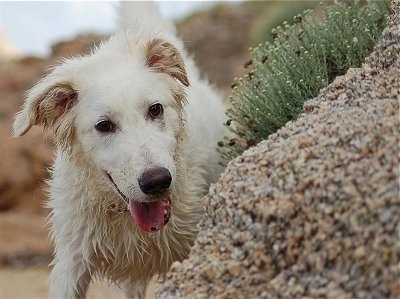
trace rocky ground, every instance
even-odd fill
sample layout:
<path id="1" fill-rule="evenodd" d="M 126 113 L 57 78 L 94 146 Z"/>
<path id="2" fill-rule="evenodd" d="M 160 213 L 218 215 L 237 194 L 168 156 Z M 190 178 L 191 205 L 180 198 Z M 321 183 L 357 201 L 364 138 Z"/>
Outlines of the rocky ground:
<path id="1" fill-rule="evenodd" d="M 158 293 L 161 298 L 400 298 L 400 246 L 399 152 L 400 48 L 400 0 L 392 1 L 393 15 L 382 40 L 361 68 L 351 70 L 344 76 L 338 78 L 317 97 L 307 102 L 302 115 L 257 146 L 231 162 L 217 184 L 213 186 L 204 201 L 208 214 L 200 224 L 200 233 L 188 259 L 181 263 L 175 263 Z"/>

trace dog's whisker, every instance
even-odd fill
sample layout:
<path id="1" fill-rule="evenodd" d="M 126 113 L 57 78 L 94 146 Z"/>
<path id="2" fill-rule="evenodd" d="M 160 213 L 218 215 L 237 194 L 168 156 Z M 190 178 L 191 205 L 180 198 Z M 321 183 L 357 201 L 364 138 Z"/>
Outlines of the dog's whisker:
<path id="1" fill-rule="evenodd" d="M 107 172 L 106 173 L 107 175 L 113 185 L 116 189 L 117 191 L 125 202 L 129 205 L 129 200 L 120 190 L 114 181 L 111 175 L 111 173 Z"/>

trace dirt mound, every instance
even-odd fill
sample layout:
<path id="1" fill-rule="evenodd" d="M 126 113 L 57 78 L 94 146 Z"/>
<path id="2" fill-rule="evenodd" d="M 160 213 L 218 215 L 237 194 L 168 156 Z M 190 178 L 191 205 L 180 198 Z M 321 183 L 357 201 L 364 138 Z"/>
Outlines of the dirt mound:
<path id="1" fill-rule="evenodd" d="M 237 6 L 218 5 L 209 12 L 202 12 L 192 15 L 183 22 L 178 25 L 178 30 L 189 52 L 194 54 L 194 58 L 202 73 L 209 78 L 210 82 L 227 91 L 234 77 L 244 75 L 245 71 L 244 64 L 250 57 L 248 49 L 249 45 L 249 36 L 254 20 L 260 9 L 260 3 L 249 3 L 245 5 Z M 192 30 L 195 28 L 202 28 L 199 30 Z"/>
<path id="2" fill-rule="evenodd" d="M 394 298 L 400 297 L 399 268 L 400 252 L 398 244 L 400 231 L 399 194 L 399 144 L 400 126 L 399 115 L 400 79 L 400 0 L 392 1 L 393 15 L 382 40 L 362 68 L 352 69 L 344 76 L 338 78 L 316 98 L 307 102 L 304 107 L 305 112 L 295 121 L 290 123 L 266 140 L 231 162 L 217 184 L 211 188 L 210 194 L 204 199 L 208 215 L 200 224 L 200 232 L 188 260 L 173 265 L 162 288 L 158 292 L 161 298 Z"/>

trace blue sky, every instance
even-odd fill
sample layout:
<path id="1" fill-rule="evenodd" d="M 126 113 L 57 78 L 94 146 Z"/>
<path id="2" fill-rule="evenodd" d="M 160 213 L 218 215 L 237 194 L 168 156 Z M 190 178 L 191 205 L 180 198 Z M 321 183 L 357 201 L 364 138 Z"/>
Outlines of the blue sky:
<path id="1" fill-rule="evenodd" d="M 27 1 L 0 1 L 0 28 L 5 34 L 8 40 L 19 49 L 22 54 L 44 56 L 49 54 L 49 46 L 53 43 L 60 40 L 72 38 L 78 33 L 95 31 L 101 33 L 112 33 L 116 28 L 115 21 L 115 12 L 114 7 L 118 1 L 45 1 L 41 2 Z M 183 16 L 194 10 L 199 9 L 215 4 L 215 1 L 160 1 L 159 5 L 163 15 L 173 19 L 178 19 Z"/>

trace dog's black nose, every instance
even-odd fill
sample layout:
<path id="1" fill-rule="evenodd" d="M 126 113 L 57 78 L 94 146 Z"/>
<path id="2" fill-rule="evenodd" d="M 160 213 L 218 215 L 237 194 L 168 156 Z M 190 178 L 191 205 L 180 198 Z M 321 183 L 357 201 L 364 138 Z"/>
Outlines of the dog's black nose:
<path id="1" fill-rule="evenodd" d="M 164 190 L 169 189 L 172 179 L 171 175 L 168 169 L 161 167 L 157 167 L 159 168 L 155 168 L 148 170 L 146 170 L 138 180 L 140 189 L 142 190 L 142 192 L 148 195 L 155 195 L 159 193 Z"/>

